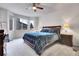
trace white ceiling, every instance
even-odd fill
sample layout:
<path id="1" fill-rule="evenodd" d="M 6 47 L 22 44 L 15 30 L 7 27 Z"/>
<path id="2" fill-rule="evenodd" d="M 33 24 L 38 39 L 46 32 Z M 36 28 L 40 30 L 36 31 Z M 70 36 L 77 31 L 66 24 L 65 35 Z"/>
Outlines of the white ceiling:
<path id="1" fill-rule="evenodd" d="M 69 3 L 61 4 L 56 3 L 58 4 L 54 3 L 41 3 L 40 6 L 41 6 L 45 9 L 43 10 L 37 10 L 37 12 L 35 12 L 31 9 L 32 5 L 31 3 L 0 3 L 0 7 L 2 7 L 9 10 L 10 11 L 21 15 L 30 16 L 39 16 L 46 15 L 50 13 L 56 14 L 54 13 L 56 13 L 60 15 L 60 14 L 63 15 L 63 14 L 68 15 L 72 15 L 79 14 L 79 4 L 75 3 L 76 4 L 70 4 L 72 3 L 68 4 Z"/>

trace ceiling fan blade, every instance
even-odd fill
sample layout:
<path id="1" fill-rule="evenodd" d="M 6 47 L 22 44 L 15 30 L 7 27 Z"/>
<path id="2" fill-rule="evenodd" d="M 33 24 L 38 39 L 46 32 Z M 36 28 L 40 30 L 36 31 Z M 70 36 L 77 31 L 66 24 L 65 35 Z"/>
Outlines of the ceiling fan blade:
<path id="1" fill-rule="evenodd" d="M 45 8 L 39 7 L 35 7 L 38 9 L 43 9 Z"/>

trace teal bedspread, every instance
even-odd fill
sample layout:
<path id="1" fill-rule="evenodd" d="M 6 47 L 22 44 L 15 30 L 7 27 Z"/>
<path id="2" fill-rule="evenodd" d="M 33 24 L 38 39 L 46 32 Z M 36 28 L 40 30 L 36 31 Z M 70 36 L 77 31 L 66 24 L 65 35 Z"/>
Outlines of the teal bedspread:
<path id="1" fill-rule="evenodd" d="M 34 48 L 33 48 L 36 52 L 36 53 L 40 55 L 42 52 L 43 47 L 48 43 L 51 42 L 52 38 L 56 33 L 52 33 L 44 32 L 28 32 L 30 33 L 25 33 L 23 37 L 23 39 L 28 41 L 34 45 Z"/>

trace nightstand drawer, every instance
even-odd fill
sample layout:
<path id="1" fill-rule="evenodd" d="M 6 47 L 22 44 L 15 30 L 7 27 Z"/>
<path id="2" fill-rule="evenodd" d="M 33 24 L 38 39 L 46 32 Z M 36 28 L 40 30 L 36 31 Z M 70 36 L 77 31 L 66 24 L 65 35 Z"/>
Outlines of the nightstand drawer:
<path id="1" fill-rule="evenodd" d="M 68 35 L 62 34 L 61 35 L 60 43 L 70 46 L 74 45 L 72 44 L 72 40 L 73 36 L 72 35 Z"/>

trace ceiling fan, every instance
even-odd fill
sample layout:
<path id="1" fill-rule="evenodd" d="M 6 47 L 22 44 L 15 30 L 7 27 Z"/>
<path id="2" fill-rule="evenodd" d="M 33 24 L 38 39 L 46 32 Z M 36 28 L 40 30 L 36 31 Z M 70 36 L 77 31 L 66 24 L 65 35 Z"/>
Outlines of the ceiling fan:
<path id="1" fill-rule="evenodd" d="M 31 7 L 35 13 L 37 10 L 37 9 L 41 10 L 45 9 L 39 5 L 41 4 L 39 3 L 32 3 L 32 7 Z"/>

